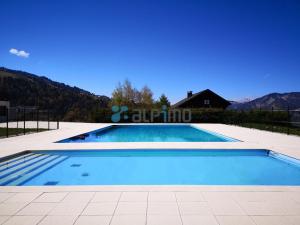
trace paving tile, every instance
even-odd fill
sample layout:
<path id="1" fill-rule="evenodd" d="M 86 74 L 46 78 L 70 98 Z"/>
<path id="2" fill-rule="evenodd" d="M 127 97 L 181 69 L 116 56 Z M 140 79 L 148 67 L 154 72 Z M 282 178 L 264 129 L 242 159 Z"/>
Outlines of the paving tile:
<path id="1" fill-rule="evenodd" d="M 89 202 L 93 197 L 95 193 L 93 192 L 71 192 L 61 201 L 64 203 L 70 203 L 85 202 Z"/>
<path id="2" fill-rule="evenodd" d="M 138 214 L 146 215 L 147 203 L 145 202 L 119 202 L 116 209 L 115 214 L 115 215 L 119 215 Z"/>
<path id="3" fill-rule="evenodd" d="M 56 207 L 53 208 L 49 213 L 49 215 L 77 215 L 81 214 L 85 207 L 86 207 L 87 203 L 75 203 L 77 204 L 71 203 L 57 203 Z"/>
<path id="4" fill-rule="evenodd" d="M 179 208 L 181 215 L 204 215 L 202 216 L 212 215 L 212 212 L 209 205 L 205 202 L 180 202 L 182 203 L 177 203 L 179 204 Z"/>
<path id="5" fill-rule="evenodd" d="M 113 215 L 114 212 L 117 205 L 117 203 L 103 202 L 101 203 L 92 203 L 88 204 L 88 205 L 84 210 L 82 214 L 83 215 Z"/>
<path id="6" fill-rule="evenodd" d="M 294 202 L 280 202 L 282 203 L 278 203 L 282 209 L 283 208 L 287 216 L 288 215 L 300 215 L 300 203 Z"/>
<path id="7" fill-rule="evenodd" d="M 41 225 L 73 225 L 77 217 L 78 216 L 47 216 L 38 224 Z"/>
<path id="8" fill-rule="evenodd" d="M 31 216 L 38 215 L 47 215 L 56 205 L 56 203 L 31 203 L 25 207 L 20 211 L 16 214 L 19 215 L 28 215 L 26 216 L 33 215 Z"/>
<path id="9" fill-rule="evenodd" d="M 36 202 L 50 202 L 48 203 L 55 202 L 60 202 L 65 198 L 68 193 L 66 192 L 58 192 L 56 193 L 44 193 L 38 197 L 38 198 L 33 201 Z"/>
<path id="10" fill-rule="evenodd" d="M 286 209 L 284 204 L 276 203 L 257 202 L 243 202 L 239 203 L 248 215 L 274 215 L 272 216 L 279 215 L 287 215 L 287 209 Z"/>
<path id="11" fill-rule="evenodd" d="M 204 200 L 203 196 L 201 192 L 176 192 L 176 197 L 178 202 L 193 202 L 204 201 Z"/>
<path id="12" fill-rule="evenodd" d="M 214 216 L 207 216 L 189 215 L 184 215 L 186 216 L 182 216 L 183 225 L 215 225 L 219 225 Z"/>
<path id="13" fill-rule="evenodd" d="M 217 216 L 217 219 L 220 225 L 255 225 L 255 224 L 251 218 L 252 217 L 246 216 Z"/>
<path id="14" fill-rule="evenodd" d="M 289 217 L 281 216 L 254 216 L 252 217 L 256 224 L 257 225 L 299 225 L 297 224 L 293 224 Z"/>
<path id="15" fill-rule="evenodd" d="M 20 203 L 15 202 L 11 203 L 1 203 L 0 206 L 0 215 L 13 215 L 15 214 L 25 206 L 26 206 L 26 203 Z"/>
<path id="16" fill-rule="evenodd" d="M 290 201 L 290 200 L 286 195 L 284 192 L 232 192 L 231 194 L 234 199 L 239 202 L 243 202 L 247 201 L 252 202 L 279 202 Z"/>
<path id="17" fill-rule="evenodd" d="M 295 225 L 299 225 L 300 223 L 300 216 L 288 216 L 289 221 L 291 221 L 291 224 Z"/>
<path id="18" fill-rule="evenodd" d="M 112 221 L 110 225 L 145 225 L 146 223 L 146 216 L 144 215 L 115 215 L 112 219 Z"/>
<path id="19" fill-rule="evenodd" d="M 8 220 L 9 216 L 0 216 L 0 224 L 2 224 L 6 221 Z"/>
<path id="20" fill-rule="evenodd" d="M 147 202 L 148 194 L 148 192 L 123 192 L 120 199 L 121 202 Z"/>
<path id="21" fill-rule="evenodd" d="M 28 203 L 32 201 L 40 195 L 42 193 L 36 192 L 31 192 L 29 193 L 18 193 L 9 198 L 5 201 L 3 202 L 8 203 L 20 202 L 24 202 Z"/>
<path id="22" fill-rule="evenodd" d="M 39 223 L 43 217 L 41 216 L 13 216 L 2 225 L 35 225 Z"/>
<path id="23" fill-rule="evenodd" d="M 91 202 L 117 202 L 119 200 L 121 193 L 122 192 L 96 192 L 96 193 L 92 199 Z"/>
<path id="24" fill-rule="evenodd" d="M 216 202 L 223 201 L 232 201 L 233 199 L 230 192 L 202 192 L 202 194 L 205 200 L 208 201 L 218 201 Z"/>
<path id="25" fill-rule="evenodd" d="M 158 215 L 148 215 L 147 220 L 147 225 L 182 225 L 181 219 L 180 216 L 176 216 Z"/>
<path id="26" fill-rule="evenodd" d="M 15 193 L 10 193 L 6 192 L 4 193 L 0 193 L 0 203 L 15 195 Z"/>
<path id="27" fill-rule="evenodd" d="M 288 192 L 284 194 L 288 197 L 286 198 L 288 198 L 297 202 L 300 203 L 300 192 Z"/>
<path id="28" fill-rule="evenodd" d="M 149 202 L 148 205 L 148 210 L 147 214 L 150 215 L 179 215 L 179 212 L 177 203 L 169 202 Z"/>
<path id="29" fill-rule="evenodd" d="M 229 199 L 230 200 L 221 199 L 223 200 L 215 201 L 209 201 L 208 203 L 210 206 L 212 210 L 214 215 L 246 215 L 246 214 L 240 206 L 235 202 Z"/>
<path id="30" fill-rule="evenodd" d="M 79 216 L 74 225 L 109 225 L 111 218 L 110 216 Z"/>
<path id="31" fill-rule="evenodd" d="M 176 202 L 176 200 L 175 193 L 171 192 L 149 192 L 148 201 L 151 202 Z"/>

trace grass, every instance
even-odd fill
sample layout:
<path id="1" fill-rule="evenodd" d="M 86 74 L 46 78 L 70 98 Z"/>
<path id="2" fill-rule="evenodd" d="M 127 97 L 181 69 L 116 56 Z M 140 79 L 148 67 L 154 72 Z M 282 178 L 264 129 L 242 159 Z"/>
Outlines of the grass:
<path id="1" fill-rule="evenodd" d="M 8 131 L 9 136 L 23 135 L 24 133 L 24 132 L 23 128 L 9 128 Z M 0 137 L 6 137 L 7 133 L 6 132 L 6 128 L 0 128 Z M 28 128 L 24 130 L 27 132 L 25 133 L 30 133 L 37 132 L 37 129 L 35 128 Z M 49 129 L 39 129 L 39 133 L 41 131 L 45 131 Z"/>
<path id="2" fill-rule="evenodd" d="M 257 129 L 281 133 L 297 135 L 300 136 L 300 127 L 291 126 L 282 124 L 277 124 L 271 125 L 273 124 L 259 123 L 242 123 L 237 125 L 244 127 Z"/>

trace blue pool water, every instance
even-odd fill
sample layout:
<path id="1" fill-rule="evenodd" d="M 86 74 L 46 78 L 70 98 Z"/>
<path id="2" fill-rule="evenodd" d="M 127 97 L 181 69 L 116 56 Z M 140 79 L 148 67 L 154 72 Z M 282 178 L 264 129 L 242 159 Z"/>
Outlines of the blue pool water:
<path id="1" fill-rule="evenodd" d="M 36 185 L 300 185 L 300 166 L 299 161 L 291 158 L 280 155 L 279 156 L 267 150 L 104 150 L 80 150 L 78 151 L 34 151 L 0 163 L 0 185 L 17 185 L 21 186 Z"/>
<path id="2" fill-rule="evenodd" d="M 70 138 L 60 141 L 60 143 L 68 143 L 93 142 L 221 142 L 236 141 L 236 140 L 229 138 L 203 130 L 194 127 L 189 125 L 116 125 L 106 128 L 94 131 L 74 137 Z"/>

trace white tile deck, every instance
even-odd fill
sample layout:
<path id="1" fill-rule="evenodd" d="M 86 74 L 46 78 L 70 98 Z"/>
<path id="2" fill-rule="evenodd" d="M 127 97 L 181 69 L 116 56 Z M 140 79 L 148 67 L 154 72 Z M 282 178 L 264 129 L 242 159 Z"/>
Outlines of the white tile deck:
<path id="1" fill-rule="evenodd" d="M 55 192 L 53 193 L 44 193 L 34 200 L 34 202 L 45 202 L 49 203 L 58 202 L 62 201 L 66 196 L 69 193 L 65 192 L 61 192 L 55 193 Z"/>
<path id="2" fill-rule="evenodd" d="M 17 213 L 17 215 L 29 216 L 36 215 L 47 215 L 56 205 L 56 203 L 31 203 L 27 205 L 27 206 Z"/>
<path id="3" fill-rule="evenodd" d="M 179 215 L 179 213 L 178 206 L 176 202 L 149 202 L 148 205 L 147 214 L 150 215 Z"/>
<path id="4" fill-rule="evenodd" d="M 213 210 L 212 212 L 211 208 L 207 202 L 182 202 L 184 203 L 179 203 L 179 207 L 181 215 L 197 215 L 206 216 L 210 216 L 213 214 Z"/>
<path id="5" fill-rule="evenodd" d="M 103 216 L 111 216 L 113 215 L 117 205 L 117 203 L 101 202 L 103 203 L 90 203 L 85 209 L 82 214 L 85 215 Z"/>
<path id="6" fill-rule="evenodd" d="M 143 215 L 117 215 L 113 217 L 110 225 L 141 225 L 145 225 L 146 223 L 146 217 Z"/>
<path id="7" fill-rule="evenodd" d="M 203 195 L 199 192 L 176 192 L 177 201 L 180 202 L 193 202 L 204 201 Z"/>
<path id="8" fill-rule="evenodd" d="M 95 194 L 91 201 L 92 202 L 117 202 L 119 199 L 121 195 L 121 192 L 99 192 Z"/>
<path id="9" fill-rule="evenodd" d="M 176 215 L 171 216 L 169 215 L 149 215 L 147 218 L 147 225 L 182 225 L 182 221 L 180 216 Z"/>
<path id="10" fill-rule="evenodd" d="M 217 219 L 220 225 L 256 225 L 252 219 L 250 218 L 252 217 L 244 216 L 217 216 Z"/>
<path id="11" fill-rule="evenodd" d="M 81 216 L 76 220 L 75 225 L 109 225 L 111 218 L 108 216 Z"/>
<path id="12" fill-rule="evenodd" d="M 24 225 L 28 224 L 51 225 L 91 224 L 112 225 L 188 225 L 200 224 L 211 225 L 300 225 L 300 186 L 201 186 L 197 185 L 183 186 L 154 185 L 150 186 L 108 186 L 52 186 L 12 187 L 0 187 L 0 224 L 7 224 Z M 108 124 L 68 123 L 61 123 L 61 129 L 5 139 L 0 139 L 0 158 L 25 150 L 88 149 L 144 148 L 164 148 L 219 149 L 269 149 L 300 159 L 300 137 L 274 133 L 218 124 L 201 124 L 196 126 L 241 140 L 243 142 L 209 143 L 86 143 L 75 144 L 53 143 L 56 141 L 85 132 L 97 129 Z"/>
<path id="13" fill-rule="evenodd" d="M 15 216 L 10 218 L 3 224 L 6 225 L 35 225 L 39 223 L 42 219 L 44 217 L 40 216 Z"/>
<path id="14" fill-rule="evenodd" d="M 207 225 L 219 225 L 219 224 L 214 216 L 206 216 L 192 215 L 186 216 L 188 215 L 183 215 L 185 216 L 182 216 L 183 225 L 202 225 L 200 224 Z M 229 224 L 232 225 L 234 224 Z M 239 225 L 241 225 L 240 223 Z"/>
<path id="15" fill-rule="evenodd" d="M 47 216 L 43 218 L 43 220 L 38 224 L 41 225 L 73 225 L 77 218 L 76 216 Z"/>
<path id="16" fill-rule="evenodd" d="M 115 214 L 116 215 L 146 215 L 147 206 L 147 202 L 119 202 L 116 209 Z"/>
<path id="17" fill-rule="evenodd" d="M 122 202 L 147 202 L 148 196 L 148 192 L 123 192 L 121 197 L 120 200 Z"/>
<path id="18" fill-rule="evenodd" d="M 160 201 L 152 201 L 148 200 L 135 202 L 137 201 L 92 202 L 91 200 L 87 202 L 64 202 L 64 198 L 57 202 L 36 202 L 36 198 L 29 202 L 4 202 L 0 204 L 0 222 L 8 222 L 12 224 L 15 221 L 21 221 L 20 217 L 23 216 L 26 220 L 34 222 L 41 220 L 41 224 L 82 224 L 90 221 L 91 224 L 130 224 L 125 221 L 136 221 L 137 224 L 151 224 L 192 224 L 197 224 L 240 225 L 278 224 L 283 225 L 290 224 L 299 225 L 300 217 L 300 204 L 292 199 L 284 202 L 280 201 L 282 195 L 288 195 L 292 193 L 296 195 L 300 195 L 300 191 L 287 191 L 278 192 L 258 192 L 262 197 L 264 193 L 268 196 L 272 195 L 274 198 L 264 199 L 250 199 L 244 198 L 235 200 L 234 197 L 228 199 L 223 197 L 219 199 L 214 198 L 210 199 L 201 198 L 197 201 L 190 202 L 186 201 L 169 201 L 164 202 Z M 70 192 L 70 196 L 78 194 L 81 197 L 83 193 L 90 195 L 92 193 L 95 195 L 105 193 L 95 189 L 95 192 Z M 139 192 L 125 190 L 122 194 L 132 196 L 139 196 Z M 221 195 L 235 196 L 237 192 L 233 191 L 221 192 Z M 202 196 L 207 195 L 208 191 L 200 191 L 196 192 Z M 149 195 L 156 194 L 162 192 L 149 191 Z M 218 195 L 219 191 L 211 191 L 212 194 Z M 170 194 L 176 195 L 177 192 L 170 191 Z M 241 190 L 239 193 L 249 193 Z M 49 195 L 49 190 L 45 193 Z M 24 196 L 22 192 L 19 196 Z M 10 219 L 16 217 L 14 221 Z M 35 193 L 40 195 L 40 192 Z"/>
<path id="19" fill-rule="evenodd" d="M 87 203 L 81 203 L 77 202 L 79 203 L 59 203 L 55 206 L 53 210 L 51 210 L 49 214 L 45 214 L 48 215 L 70 215 L 68 216 L 75 215 L 73 216 L 79 215 L 82 213 L 87 205 Z"/>

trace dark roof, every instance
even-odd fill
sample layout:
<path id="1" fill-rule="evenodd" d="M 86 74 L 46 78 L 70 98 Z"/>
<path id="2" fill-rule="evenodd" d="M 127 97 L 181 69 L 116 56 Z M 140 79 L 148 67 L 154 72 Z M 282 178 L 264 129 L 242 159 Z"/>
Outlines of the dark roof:
<path id="1" fill-rule="evenodd" d="M 173 105 L 172 107 L 177 107 L 188 101 L 189 101 L 194 98 L 200 95 L 205 92 L 210 92 L 215 95 L 219 97 L 220 98 L 224 99 L 224 101 L 228 101 L 227 100 L 218 95 L 209 89 L 205 89 L 207 90 L 204 90 L 194 94 L 190 97 L 185 98 L 182 100 Z"/>

